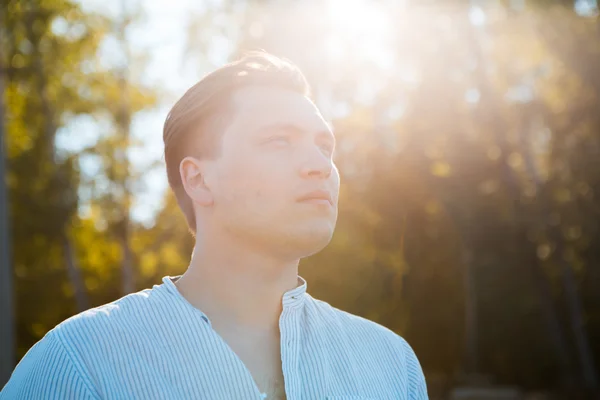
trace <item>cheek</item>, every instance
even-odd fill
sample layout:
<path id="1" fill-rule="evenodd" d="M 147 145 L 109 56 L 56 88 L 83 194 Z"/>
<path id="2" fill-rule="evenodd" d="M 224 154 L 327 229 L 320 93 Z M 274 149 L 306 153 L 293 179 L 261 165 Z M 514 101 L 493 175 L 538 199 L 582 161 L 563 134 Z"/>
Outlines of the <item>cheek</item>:
<path id="1" fill-rule="evenodd" d="M 285 179 L 282 179 L 283 172 L 283 168 L 274 168 L 273 165 L 263 158 L 250 158 L 246 156 L 240 155 L 240 157 L 225 160 L 219 174 L 220 186 L 219 195 L 224 197 L 228 202 L 240 203 L 239 202 L 253 203 L 259 201 L 263 203 L 267 201 L 273 202 L 277 193 L 281 193 Z"/>

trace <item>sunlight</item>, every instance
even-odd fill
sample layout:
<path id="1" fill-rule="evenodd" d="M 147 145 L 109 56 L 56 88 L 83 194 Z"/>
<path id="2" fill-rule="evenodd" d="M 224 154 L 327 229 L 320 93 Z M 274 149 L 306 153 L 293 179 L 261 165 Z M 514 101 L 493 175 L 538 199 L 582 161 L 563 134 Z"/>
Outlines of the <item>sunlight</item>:
<path id="1" fill-rule="evenodd" d="M 330 35 L 327 40 L 327 46 L 331 56 L 335 59 L 340 59 L 349 52 L 358 52 L 384 66 L 390 62 L 386 56 L 386 45 L 390 35 L 390 22 L 380 4 L 363 0 L 328 0 L 327 5 L 328 18 L 331 25 Z"/>
<path id="2" fill-rule="evenodd" d="M 388 27 L 388 21 L 382 9 L 375 3 L 362 0 L 328 0 L 328 9 L 329 17 L 335 29 L 342 34 L 346 34 L 360 36 L 370 36 L 374 39 L 383 35 Z"/>

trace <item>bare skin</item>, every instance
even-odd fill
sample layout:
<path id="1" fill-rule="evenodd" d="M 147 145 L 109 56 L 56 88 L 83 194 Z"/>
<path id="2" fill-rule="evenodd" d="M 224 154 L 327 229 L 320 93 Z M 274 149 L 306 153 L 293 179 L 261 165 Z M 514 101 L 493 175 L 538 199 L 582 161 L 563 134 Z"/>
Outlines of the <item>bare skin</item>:
<path id="1" fill-rule="evenodd" d="M 282 297 L 284 293 L 298 286 L 298 265 L 300 259 L 319 251 L 328 244 L 335 228 L 339 187 L 339 175 L 332 159 L 334 137 L 313 103 L 303 95 L 275 88 L 251 86 L 239 90 L 233 95 L 234 116 L 223 135 L 219 156 L 209 159 L 185 158 L 180 165 L 180 172 L 186 191 L 194 203 L 197 225 L 196 243 L 188 270 L 175 284 L 189 302 L 208 316 L 214 329 L 238 356 L 251 374 L 259 390 L 266 393 L 269 399 L 285 399 L 285 384 L 282 372 L 279 321 L 282 310 Z M 330 194 L 330 201 L 302 198 L 315 190 Z"/>

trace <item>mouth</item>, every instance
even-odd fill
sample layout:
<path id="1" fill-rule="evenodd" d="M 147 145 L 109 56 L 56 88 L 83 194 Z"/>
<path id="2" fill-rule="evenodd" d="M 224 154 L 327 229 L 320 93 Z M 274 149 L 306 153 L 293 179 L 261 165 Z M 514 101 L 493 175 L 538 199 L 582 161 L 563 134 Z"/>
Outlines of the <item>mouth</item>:
<path id="1" fill-rule="evenodd" d="M 333 204 L 333 200 L 331 195 L 328 191 L 322 190 L 317 190 L 305 194 L 297 199 L 298 202 L 305 203 L 332 206 Z"/>

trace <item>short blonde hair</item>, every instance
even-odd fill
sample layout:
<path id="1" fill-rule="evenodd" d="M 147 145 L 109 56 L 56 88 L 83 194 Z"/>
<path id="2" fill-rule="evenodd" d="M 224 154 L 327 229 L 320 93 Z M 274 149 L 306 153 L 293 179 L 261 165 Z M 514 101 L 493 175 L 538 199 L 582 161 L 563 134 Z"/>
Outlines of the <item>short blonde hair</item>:
<path id="1" fill-rule="evenodd" d="M 310 96 L 310 88 L 304 76 L 297 66 L 288 61 L 263 52 L 252 52 L 237 61 L 228 64 L 208 74 L 192 87 L 177 101 L 168 114 L 163 129 L 164 154 L 169 185 L 173 191 L 179 206 L 186 218 L 190 232 L 196 235 L 196 224 L 192 201 L 184 190 L 179 171 L 180 162 L 187 156 L 210 157 L 218 156 L 219 152 L 220 135 L 224 132 L 235 110 L 231 108 L 230 100 L 235 91 L 243 87 L 252 85 L 273 86 L 296 92 L 306 96 Z"/>

